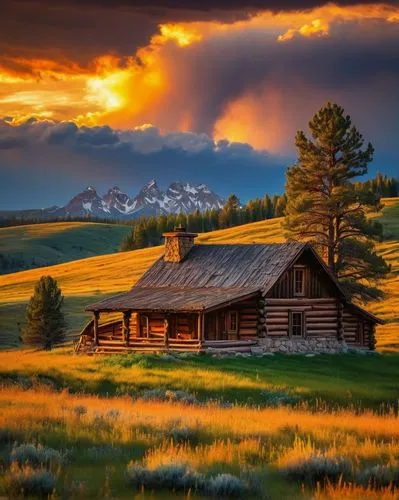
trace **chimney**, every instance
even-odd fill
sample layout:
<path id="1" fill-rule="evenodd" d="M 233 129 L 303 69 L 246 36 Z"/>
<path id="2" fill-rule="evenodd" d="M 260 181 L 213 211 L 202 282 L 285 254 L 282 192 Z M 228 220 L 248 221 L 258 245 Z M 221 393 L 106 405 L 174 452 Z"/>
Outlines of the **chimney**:
<path id="1" fill-rule="evenodd" d="M 186 228 L 182 226 L 177 226 L 173 232 L 164 233 L 163 235 L 165 238 L 165 246 L 164 261 L 168 262 L 177 263 L 181 262 L 189 252 L 194 244 L 194 239 L 198 236 L 196 233 L 192 233 L 186 232 Z"/>

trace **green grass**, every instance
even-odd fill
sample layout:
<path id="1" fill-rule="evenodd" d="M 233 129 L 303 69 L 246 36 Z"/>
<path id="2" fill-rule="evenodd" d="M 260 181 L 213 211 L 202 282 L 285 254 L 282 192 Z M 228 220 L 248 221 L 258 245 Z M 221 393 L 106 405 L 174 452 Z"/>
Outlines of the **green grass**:
<path id="1" fill-rule="evenodd" d="M 249 358 L 215 359 L 208 355 L 192 356 L 184 359 L 172 360 L 156 355 L 133 355 L 92 358 L 84 356 L 73 356 L 65 349 L 59 349 L 51 353 L 20 351 L 0 353 L 0 379 L 23 380 L 29 384 L 32 379 L 41 380 L 58 390 L 66 388 L 74 392 L 83 392 L 105 396 L 123 394 L 138 394 L 144 390 L 159 388 L 185 391 L 189 393 L 195 393 L 200 400 L 221 399 L 242 404 L 261 404 L 267 402 L 268 395 L 280 392 L 295 396 L 293 401 L 306 401 L 314 407 L 318 401 L 323 401 L 328 406 L 377 408 L 382 404 L 397 405 L 399 398 L 399 355 L 393 355 L 321 355 L 313 357 L 278 355 L 261 358 Z"/>
<path id="2" fill-rule="evenodd" d="M 117 252 L 123 238 L 130 230 L 129 226 L 110 224 L 75 222 L 58 222 L 20 226 L 7 228 L 0 228 L 0 255 L 17 259 L 23 262 L 18 268 L 13 268 L 10 272 L 14 272 L 26 269 L 53 265 L 94 256 Z"/>

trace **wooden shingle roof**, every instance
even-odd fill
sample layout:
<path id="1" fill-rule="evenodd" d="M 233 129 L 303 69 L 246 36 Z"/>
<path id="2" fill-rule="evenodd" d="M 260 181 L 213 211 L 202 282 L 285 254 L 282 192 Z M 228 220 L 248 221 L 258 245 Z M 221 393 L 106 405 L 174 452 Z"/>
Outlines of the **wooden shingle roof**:
<path id="1" fill-rule="evenodd" d="M 171 287 L 164 288 L 134 287 L 130 292 L 118 295 L 87 307 L 86 310 L 93 311 L 125 311 L 133 309 L 135 311 L 184 312 L 203 311 L 211 309 L 216 306 L 227 305 L 233 302 L 256 294 L 259 290 L 248 288 L 233 288 L 229 289 L 213 288 L 194 288 L 186 289 Z"/>
<path id="2" fill-rule="evenodd" d="M 269 290 L 307 245 L 301 243 L 292 242 L 281 244 L 238 244 L 194 245 L 184 260 L 179 263 L 165 262 L 162 256 L 150 267 L 130 292 L 107 299 L 87 307 L 88 311 L 141 310 L 186 311 L 205 310 L 246 296 L 261 290 Z"/>
<path id="3" fill-rule="evenodd" d="M 146 287 L 179 287 L 183 289 L 196 288 L 222 288 L 247 287 L 263 289 L 269 289 L 304 248 L 305 244 L 295 242 L 279 244 L 226 244 L 194 245 L 184 260 L 179 263 L 165 262 L 162 256 L 145 273 L 135 286 Z"/>

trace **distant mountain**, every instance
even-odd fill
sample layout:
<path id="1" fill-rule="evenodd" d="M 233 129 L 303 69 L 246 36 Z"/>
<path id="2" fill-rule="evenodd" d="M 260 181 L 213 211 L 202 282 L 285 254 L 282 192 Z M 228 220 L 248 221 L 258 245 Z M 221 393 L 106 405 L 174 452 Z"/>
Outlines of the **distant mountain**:
<path id="1" fill-rule="evenodd" d="M 164 192 L 159 188 L 155 180 L 150 180 L 138 193 L 135 197 L 131 197 L 116 186 L 109 189 L 105 196 L 100 196 L 94 187 L 89 186 L 81 192 L 76 195 L 64 206 L 53 206 L 47 209 L 14 211 L 0 211 L 0 218 L 7 218 L 11 217 L 49 219 L 71 217 L 82 217 L 89 216 L 103 218 L 117 218 L 130 219 L 145 216 L 164 214 L 191 213 L 197 210 L 203 212 L 209 209 L 218 209 L 223 207 L 224 199 L 213 191 L 205 184 L 194 186 L 189 183 L 173 182 Z"/>

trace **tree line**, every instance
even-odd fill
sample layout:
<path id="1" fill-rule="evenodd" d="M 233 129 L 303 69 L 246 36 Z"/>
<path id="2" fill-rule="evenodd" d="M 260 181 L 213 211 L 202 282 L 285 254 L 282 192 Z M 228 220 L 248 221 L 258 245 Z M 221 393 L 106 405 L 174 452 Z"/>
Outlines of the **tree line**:
<path id="1" fill-rule="evenodd" d="M 262 198 L 257 198 L 241 205 L 240 200 L 235 194 L 231 194 L 222 209 L 212 209 L 204 212 L 196 211 L 190 214 L 180 214 L 161 215 L 150 217 L 143 217 L 132 222 L 132 231 L 122 240 L 121 250 L 125 251 L 159 245 L 162 240 L 162 233 L 173 230 L 177 226 L 184 226 L 189 232 L 208 232 L 272 218 L 283 216 L 287 201 L 286 195 L 275 195 L 271 197 L 267 194 Z"/>
<path id="2" fill-rule="evenodd" d="M 234 193 L 230 195 L 222 209 L 214 209 L 203 212 L 197 211 L 191 214 L 179 214 L 161 215 L 149 217 L 144 217 L 128 222 L 133 226 L 131 232 L 123 240 L 121 244 L 121 251 L 126 251 L 154 246 L 161 244 L 163 232 L 172 231 L 174 227 L 183 225 L 189 232 L 206 232 L 233 227 L 243 224 L 284 216 L 286 212 L 287 200 L 287 194 L 278 195 L 276 194 L 271 197 L 266 193 L 264 197 L 250 200 L 242 206 L 239 199 Z M 363 196 L 371 198 L 375 204 L 374 208 L 378 210 L 380 206 L 379 201 L 381 197 L 397 197 L 399 193 L 399 183 L 397 179 L 388 177 L 378 173 L 375 178 L 363 182 L 359 181 L 353 184 L 355 190 Z"/>
<path id="3" fill-rule="evenodd" d="M 199 219 L 197 213 L 192 214 L 191 224 L 196 224 L 192 231 L 206 232 L 214 230 L 285 215 L 285 207 L 288 199 L 285 194 L 280 195 L 276 194 L 272 196 L 265 194 L 263 198 L 258 198 L 250 200 L 236 212 L 232 214 L 228 209 L 212 210 L 201 214 Z M 26 217 L 15 215 L 0 215 L 0 227 L 11 227 L 25 225 L 68 222 L 86 222 L 130 225 L 134 227 L 140 222 L 148 218 L 152 219 L 154 217 L 144 217 L 136 219 L 97 217 L 88 214 L 83 216 L 50 217 L 46 219 L 35 216 Z M 376 177 L 363 182 L 359 181 L 354 183 L 357 190 L 372 193 L 381 197 L 399 197 L 399 183 L 398 179 L 377 173 Z M 181 215 L 171 215 L 168 224 L 168 230 L 174 229 L 170 222 L 178 217 L 180 222 L 187 224 L 187 216 Z M 230 205 L 235 202 L 227 200 Z M 230 198 L 236 196 L 231 194 Z"/>

